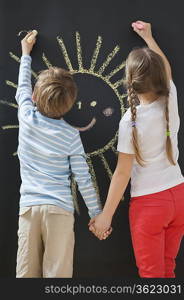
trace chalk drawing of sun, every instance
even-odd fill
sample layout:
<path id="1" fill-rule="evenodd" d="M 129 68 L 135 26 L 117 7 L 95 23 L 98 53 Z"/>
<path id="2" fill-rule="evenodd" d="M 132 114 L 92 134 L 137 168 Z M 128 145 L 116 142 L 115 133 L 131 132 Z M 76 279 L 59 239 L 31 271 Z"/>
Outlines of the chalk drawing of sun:
<path id="1" fill-rule="evenodd" d="M 117 141 L 119 120 L 120 120 L 125 111 L 124 101 L 127 96 L 124 92 L 122 94 L 122 74 L 119 75 L 120 79 L 113 82 L 113 77 L 125 68 L 125 63 L 124 61 L 110 71 L 110 73 L 104 75 L 106 69 L 117 54 L 121 48 L 118 45 L 112 50 L 98 69 L 97 68 L 97 62 L 102 44 L 102 37 L 98 36 L 94 50 L 91 58 L 89 67 L 87 69 L 83 64 L 83 60 L 80 34 L 76 31 L 76 52 L 78 64 L 77 69 L 73 68 L 71 60 L 69 56 L 63 39 L 58 36 L 57 41 L 58 44 L 68 69 L 73 75 L 79 88 L 78 97 L 76 103 L 70 112 L 65 116 L 65 120 L 73 126 L 79 129 L 84 147 L 87 154 L 87 160 L 95 189 L 99 196 L 99 189 L 94 167 L 93 159 L 97 157 L 105 172 L 110 180 L 112 177 L 112 171 L 106 156 L 106 151 L 111 151 L 114 155 L 116 160 L 117 152 L 115 146 Z M 76 187 L 76 182 L 72 179 L 72 190 L 76 208 L 78 211 Z M 18 124 L 1 126 L 2 130 L 7 130 L 18 129 Z M 43 52 L 42 59 L 45 64 L 48 68 L 53 65 Z M 0 100 L 0 104 L 7 105 L 14 109 L 17 109 L 17 105 L 7 101 Z M 11 58 L 20 63 L 20 58 L 11 52 L 10 53 Z M 7 80 L 6 84 L 16 89 L 17 86 L 14 82 Z M 32 76 L 37 79 L 37 74 L 32 69 Z M 85 89 L 81 88 L 85 85 Z M 14 156 L 18 153 L 14 152 Z"/>

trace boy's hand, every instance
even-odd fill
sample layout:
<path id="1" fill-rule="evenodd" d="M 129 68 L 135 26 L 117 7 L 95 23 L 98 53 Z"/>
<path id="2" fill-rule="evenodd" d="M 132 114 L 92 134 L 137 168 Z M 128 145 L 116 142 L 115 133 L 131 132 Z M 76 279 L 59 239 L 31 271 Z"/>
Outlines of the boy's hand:
<path id="1" fill-rule="evenodd" d="M 24 40 L 23 38 L 21 42 L 22 48 L 22 55 L 30 55 L 31 52 L 34 45 L 36 41 L 36 38 L 34 37 L 31 42 L 28 42 L 28 38 L 31 37 L 32 33 L 33 35 L 33 32 L 29 32 L 24 38 Z"/>
<path id="2" fill-rule="evenodd" d="M 103 212 L 91 219 L 88 225 L 89 225 L 89 230 L 93 232 L 100 240 L 105 239 L 109 236 L 108 235 L 112 232 L 111 221 L 112 223 L 112 218 L 106 215 Z"/>
<path id="3" fill-rule="evenodd" d="M 133 23 L 132 24 L 133 30 L 142 38 L 146 41 L 147 41 L 153 38 L 152 36 L 151 25 L 152 24 L 141 21 L 137 21 Z"/>

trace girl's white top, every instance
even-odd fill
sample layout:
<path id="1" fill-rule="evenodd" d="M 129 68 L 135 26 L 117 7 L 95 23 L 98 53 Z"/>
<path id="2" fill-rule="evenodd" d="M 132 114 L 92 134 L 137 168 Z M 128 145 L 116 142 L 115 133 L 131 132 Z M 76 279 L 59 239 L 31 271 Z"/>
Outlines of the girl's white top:
<path id="1" fill-rule="evenodd" d="M 166 153 L 166 128 L 165 105 L 165 99 L 161 98 L 149 104 L 145 105 L 141 104 L 137 106 L 137 114 L 136 125 L 138 133 L 138 138 L 140 149 L 142 156 L 145 161 L 145 166 L 143 167 L 138 164 L 134 158 L 131 176 L 131 196 L 134 197 L 154 193 L 165 190 L 184 182 L 184 179 L 177 161 L 179 156 L 178 145 L 178 133 L 180 121 L 178 113 L 177 92 L 173 81 L 170 81 L 169 108 L 169 125 L 173 151 L 173 155 L 176 165 L 172 165 L 168 160 Z M 132 136 L 131 113 L 129 108 L 120 121 L 119 130 L 119 134 L 117 150 L 123 153 L 134 154 L 134 151 L 132 143 Z"/>

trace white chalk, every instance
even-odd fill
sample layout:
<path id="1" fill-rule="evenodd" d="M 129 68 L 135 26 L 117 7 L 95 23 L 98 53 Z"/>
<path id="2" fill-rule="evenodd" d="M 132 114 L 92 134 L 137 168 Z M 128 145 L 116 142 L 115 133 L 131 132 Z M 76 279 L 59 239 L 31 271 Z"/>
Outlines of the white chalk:
<path id="1" fill-rule="evenodd" d="M 37 30 L 33 30 L 31 35 L 27 38 L 27 42 L 30 43 L 31 43 L 38 33 Z"/>

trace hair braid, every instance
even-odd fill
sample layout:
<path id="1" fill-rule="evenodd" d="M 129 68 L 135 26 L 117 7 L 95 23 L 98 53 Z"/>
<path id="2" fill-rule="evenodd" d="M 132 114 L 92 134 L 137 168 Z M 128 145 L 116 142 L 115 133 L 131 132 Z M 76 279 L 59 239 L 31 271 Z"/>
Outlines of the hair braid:
<path id="1" fill-rule="evenodd" d="M 135 157 L 138 163 L 142 166 L 143 166 L 143 160 L 141 156 L 139 146 L 138 139 L 138 135 L 136 126 L 136 122 L 137 112 L 136 103 L 137 97 L 132 85 L 133 84 L 129 84 L 128 89 L 128 100 L 130 107 L 131 113 L 132 131 L 132 141 L 134 149 L 135 155 Z"/>
<path id="2" fill-rule="evenodd" d="M 167 133 L 166 142 L 166 149 L 167 157 L 171 164 L 175 165 L 176 164 L 173 158 L 173 153 L 171 140 L 170 136 L 169 123 L 169 112 L 168 101 L 168 97 L 166 97 L 165 115 L 166 119 L 166 135 Z"/>

